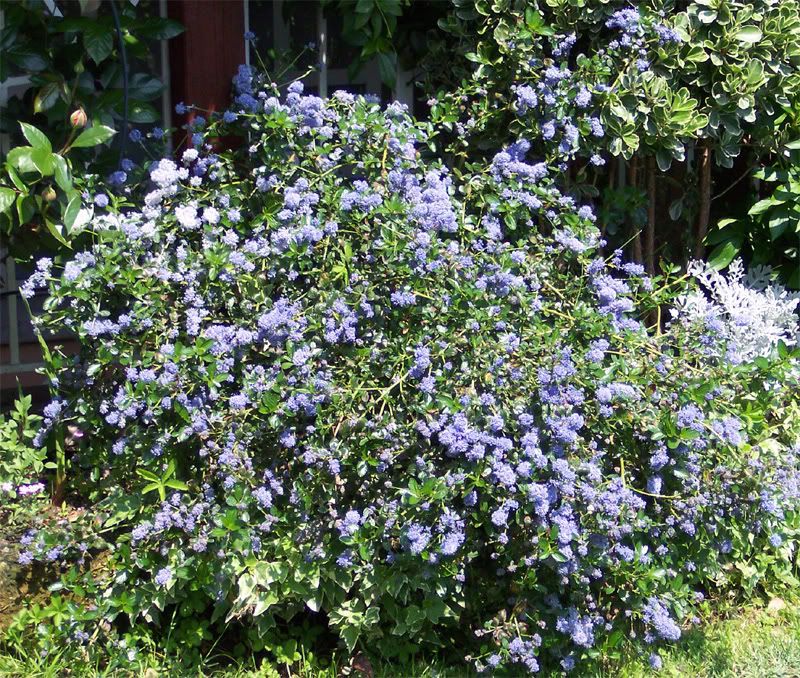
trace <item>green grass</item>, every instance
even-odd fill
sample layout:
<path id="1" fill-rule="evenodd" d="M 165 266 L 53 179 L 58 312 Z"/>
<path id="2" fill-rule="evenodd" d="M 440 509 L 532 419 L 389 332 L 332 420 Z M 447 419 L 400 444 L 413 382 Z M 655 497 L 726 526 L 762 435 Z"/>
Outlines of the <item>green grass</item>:
<path id="1" fill-rule="evenodd" d="M 789 605 L 781 609 L 748 608 L 725 619 L 719 619 L 685 633 L 680 643 L 670 649 L 662 649 L 663 669 L 656 674 L 648 666 L 646 656 L 632 658 L 604 671 L 590 671 L 585 678 L 640 678 L 656 676 L 666 678 L 800 678 L 800 607 Z M 224 678 L 336 678 L 343 675 L 363 676 L 359 671 L 347 670 L 346 665 L 335 663 L 323 670 L 313 668 L 305 661 L 298 662 L 290 672 L 265 663 L 232 664 L 227 658 L 220 656 L 209 658 L 205 665 L 189 673 L 180 670 L 167 659 L 154 652 L 144 662 L 150 667 L 135 674 L 136 678 L 168 678 L 187 676 L 216 676 Z M 73 673 L 69 674 L 59 657 L 28 656 L 23 659 L 0 655 L 0 676 L 32 678 L 54 678 L 66 675 L 95 676 L 106 675 L 87 666 L 72 666 Z M 439 661 L 418 661 L 400 667 L 387 664 L 373 665 L 375 678 L 458 678 L 475 675 L 462 668 L 455 668 Z"/>
<path id="2" fill-rule="evenodd" d="M 657 675 L 665 678 L 795 678 L 800 677 L 800 610 L 793 605 L 782 610 L 748 609 L 727 619 L 711 623 L 686 633 L 678 645 L 662 652 L 663 668 Z M 623 665 L 618 674 L 622 678 L 636 678 L 655 675 L 642 660 Z"/>

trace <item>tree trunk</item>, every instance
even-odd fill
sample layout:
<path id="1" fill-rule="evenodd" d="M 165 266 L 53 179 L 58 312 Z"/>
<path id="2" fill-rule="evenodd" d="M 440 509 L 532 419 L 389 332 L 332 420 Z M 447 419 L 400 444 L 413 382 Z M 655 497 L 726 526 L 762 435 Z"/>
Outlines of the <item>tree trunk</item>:
<path id="1" fill-rule="evenodd" d="M 641 232 L 637 225 L 633 223 L 633 227 L 635 230 L 632 242 L 632 259 L 638 263 L 642 263 L 643 258 Z M 633 156 L 630 167 L 630 179 L 629 184 L 634 189 L 638 188 L 638 175 L 639 159 L 637 156 Z"/>
<path id="2" fill-rule="evenodd" d="M 656 179 L 655 160 L 652 156 L 647 159 L 647 192 L 648 196 L 647 225 L 645 236 L 645 263 L 647 271 L 651 276 L 655 274 L 655 233 L 656 227 L 655 223 L 656 217 Z"/>
<path id="3" fill-rule="evenodd" d="M 710 220 L 711 194 L 711 149 L 709 145 L 704 144 L 700 149 L 698 165 L 699 185 L 699 202 L 695 244 L 694 247 L 694 259 L 700 259 L 703 257 L 705 250 L 705 238 L 707 234 Z"/>

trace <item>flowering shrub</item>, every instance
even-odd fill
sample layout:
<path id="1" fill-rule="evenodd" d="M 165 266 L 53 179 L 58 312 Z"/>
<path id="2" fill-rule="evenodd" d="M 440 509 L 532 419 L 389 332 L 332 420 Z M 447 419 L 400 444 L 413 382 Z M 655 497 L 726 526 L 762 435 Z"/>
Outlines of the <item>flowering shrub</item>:
<path id="1" fill-rule="evenodd" d="M 423 154 L 428 138 L 399 105 L 381 106 L 340 92 L 325 102 L 292 84 L 285 99 L 245 69 L 237 76 L 238 104 L 219 121 L 195 123 L 195 148 L 151 164 L 146 194 L 128 194 L 130 209 L 94 219 L 95 245 L 62 264 L 42 260 L 26 291 L 45 284 L 51 291 L 39 327 L 72 329 L 80 339 L 81 355 L 72 362 L 54 355 L 49 371 L 61 394 L 48 408 L 46 427 L 68 422 L 87 433 L 70 475 L 94 480 L 95 538 L 64 544 L 54 559 L 66 567 L 102 538 L 108 553 L 89 585 L 76 568 L 64 581 L 74 595 L 60 627 L 74 642 L 90 647 L 98 619 L 160 622 L 172 608 L 195 627 L 236 620 L 250 629 L 255 649 L 302 615 L 317 613 L 352 652 L 360 642 L 389 656 L 439 644 L 462 647 L 479 668 L 569 669 L 582 659 L 612 654 L 626 636 L 653 645 L 676 640 L 707 594 L 730 586 L 789 583 L 796 544 L 800 470 L 797 354 L 778 341 L 757 360 L 729 360 L 731 336 L 691 321 L 660 324 L 661 309 L 684 285 L 671 277 L 652 280 L 617 252 L 604 259 L 592 209 L 557 190 L 550 166 L 528 157 L 529 143 L 520 139 L 475 171 L 457 175 Z M 249 139 L 249 148 L 217 154 L 202 145 L 204 137 L 237 131 Z M 25 558 L 46 558 L 53 541 L 30 533 Z"/>
<path id="2" fill-rule="evenodd" d="M 42 473 L 46 456 L 45 451 L 32 445 L 38 427 L 42 419 L 31 412 L 31 396 L 21 396 L 14 404 L 14 409 L 7 416 L 0 414 L 0 495 L 3 499 L 5 508 L 11 508 L 15 499 L 35 496 L 41 494 L 46 488 L 34 478 Z"/>

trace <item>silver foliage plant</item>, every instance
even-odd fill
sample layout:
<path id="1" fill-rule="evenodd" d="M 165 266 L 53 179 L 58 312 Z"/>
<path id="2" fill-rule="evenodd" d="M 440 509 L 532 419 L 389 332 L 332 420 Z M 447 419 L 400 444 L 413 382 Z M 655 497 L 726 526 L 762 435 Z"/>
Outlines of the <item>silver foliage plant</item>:
<path id="1" fill-rule="evenodd" d="M 726 276 L 703 261 L 692 261 L 688 267 L 688 273 L 701 284 L 698 288 L 678 298 L 672 316 L 684 325 L 705 326 L 707 331 L 718 335 L 726 349 L 727 357 L 738 364 L 759 357 L 770 357 L 781 342 L 789 346 L 797 345 L 799 329 L 797 310 L 800 299 L 800 293 L 790 291 L 774 280 L 770 267 L 756 265 L 746 272 L 742 260 L 737 258 L 730 266 Z"/>

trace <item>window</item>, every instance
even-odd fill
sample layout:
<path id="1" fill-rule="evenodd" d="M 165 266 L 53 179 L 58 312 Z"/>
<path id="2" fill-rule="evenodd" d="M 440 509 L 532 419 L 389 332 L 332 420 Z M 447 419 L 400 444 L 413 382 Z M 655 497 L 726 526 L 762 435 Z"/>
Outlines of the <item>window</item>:
<path id="1" fill-rule="evenodd" d="M 324 97 L 340 88 L 355 94 L 375 94 L 385 101 L 395 99 L 412 107 L 415 99 L 411 73 L 398 68 L 394 91 L 382 84 L 376 61 L 369 62 L 351 79 L 347 70 L 356 59 L 357 51 L 341 39 L 342 18 L 334 12 L 324 12 L 320 2 L 283 0 L 245 0 L 245 27 L 257 36 L 256 49 L 263 51 L 274 49 L 279 53 L 302 53 L 285 79 L 301 77 L 319 61 L 315 70 L 302 78 L 307 91 Z M 247 62 L 255 64 L 257 59 L 251 46 L 247 46 Z M 312 44 L 314 49 L 303 49 Z"/>

